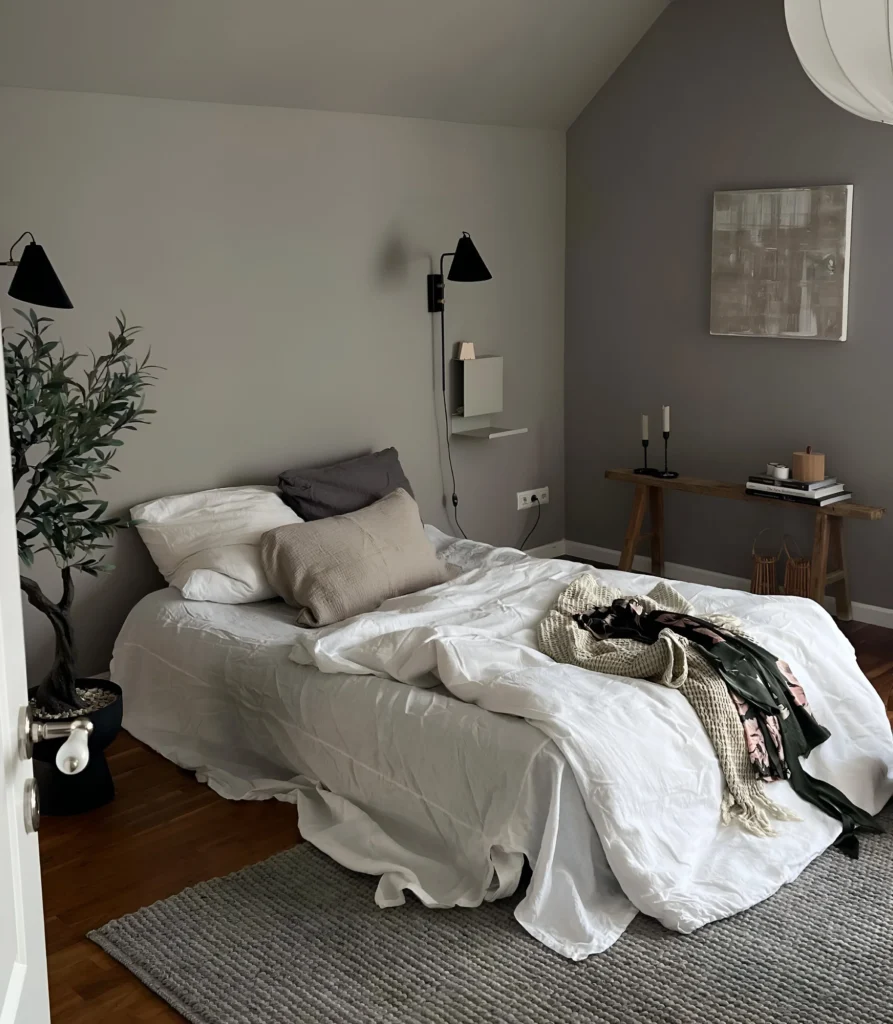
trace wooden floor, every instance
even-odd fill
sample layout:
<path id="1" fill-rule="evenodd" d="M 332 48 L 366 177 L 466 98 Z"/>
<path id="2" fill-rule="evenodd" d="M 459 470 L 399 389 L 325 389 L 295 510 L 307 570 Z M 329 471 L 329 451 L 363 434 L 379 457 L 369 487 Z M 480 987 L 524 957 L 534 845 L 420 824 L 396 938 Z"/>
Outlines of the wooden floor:
<path id="1" fill-rule="evenodd" d="M 230 872 L 263 859 L 299 841 L 294 806 L 277 802 L 229 802 L 123 733 L 108 750 L 118 798 L 107 807 L 77 818 L 44 818 L 40 832 L 52 1015 L 54 1024 L 126 1024 L 150 1021 L 180 1022 L 184 1020 L 84 936 L 89 930 L 201 881 Z M 893 630 L 855 623 L 843 627 L 856 648 L 861 666 L 893 711 Z"/>
<path id="2" fill-rule="evenodd" d="M 848 637 L 855 648 L 860 666 L 887 706 L 888 717 L 893 727 L 893 630 L 856 622 L 840 624 L 841 629 Z"/>
<path id="3" fill-rule="evenodd" d="M 115 801 L 104 808 L 73 818 L 43 818 L 40 836 L 52 1019 L 55 1024 L 118 1024 L 185 1020 L 85 937 L 87 931 L 204 880 L 226 874 L 285 849 L 299 841 L 295 806 L 276 801 L 236 802 L 226 800 L 123 732 L 107 751 L 118 792 Z"/>

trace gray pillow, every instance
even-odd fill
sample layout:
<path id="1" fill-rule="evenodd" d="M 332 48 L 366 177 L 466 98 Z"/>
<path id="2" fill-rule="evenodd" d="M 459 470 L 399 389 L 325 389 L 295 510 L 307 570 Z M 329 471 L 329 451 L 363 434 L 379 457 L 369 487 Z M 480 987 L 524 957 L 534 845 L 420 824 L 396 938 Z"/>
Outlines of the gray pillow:
<path id="1" fill-rule="evenodd" d="M 372 610 L 389 598 L 410 593 L 447 581 L 457 574 L 453 567 L 438 559 L 434 548 L 425 535 L 415 500 L 404 490 L 400 489 L 364 509 L 318 521 L 275 528 L 261 538 L 261 562 L 270 585 L 288 604 L 301 610 L 296 620 L 299 625 L 316 627 L 330 624 Z"/>
<path id="2" fill-rule="evenodd" d="M 312 469 L 299 469 L 283 472 L 279 477 L 279 486 L 284 501 L 306 522 L 356 511 L 402 487 L 411 497 L 413 492 L 400 464 L 396 449 L 389 448 L 381 451 L 351 459 L 334 465 Z"/>

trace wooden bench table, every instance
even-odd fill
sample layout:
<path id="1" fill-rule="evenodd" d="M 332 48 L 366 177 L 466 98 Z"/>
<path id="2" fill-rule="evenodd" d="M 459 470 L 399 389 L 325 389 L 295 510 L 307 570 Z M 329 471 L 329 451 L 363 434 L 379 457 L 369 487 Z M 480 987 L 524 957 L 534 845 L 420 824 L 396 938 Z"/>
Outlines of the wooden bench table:
<path id="1" fill-rule="evenodd" d="M 636 550 L 641 542 L 650 539 L 651 549 L 652 574 L 664 576 L 664 492 L 670 490 L 699 494 L 711 497 L 764 503 L 776 506 L 806 508 L 804 504 L 761 497 L 747 492 L 744 484 L 732 483 L 689 477 L 664 478 L 636 473 L 628 469 L 606 470 L 605 478 L 635 485 L 633 504 L 618 568 L 625 571 L 631 571 Z M 843 541 L 842 528 L 844 519 L 879 520 L 886 514 L 884 508 L 844 501 L 815 509 L 814 537 L 810 572 L 809 597 L 823 604 L 826 591 L 830 586 L 835 599 L 838 618 L 844 621 L 853 619 Z M 650 511 L 651 529 L 648 534 L 642 534 L 646 505 Z M 828 566 L 829 550 L 835 562 L 830 572 Z"/>

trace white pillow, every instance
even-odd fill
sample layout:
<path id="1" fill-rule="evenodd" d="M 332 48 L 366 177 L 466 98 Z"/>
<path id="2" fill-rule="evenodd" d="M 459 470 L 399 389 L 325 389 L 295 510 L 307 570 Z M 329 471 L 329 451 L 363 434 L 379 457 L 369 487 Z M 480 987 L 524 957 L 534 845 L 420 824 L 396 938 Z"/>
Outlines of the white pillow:
<path id="1" fill-rule="evenodd" d="M 184 599 L 232 604 L 241 604 L 273 599 L 279 597 L 268 582 L 262 566 L 260 546 L 245 544 L 208 548 L 184 560 L 167 582 L 179 590 Z"/>
<path id="2" fill-rule="evenodd" d="M 161 574 L 188 599 L 238 604 L 266 600 L 276 596 L 267 582 L 260 563 L 259 544 L 264 533 L 280 526 L 303 522 L 280 498 L 275 487 L 251 486 L 216 489 L 158 499 L 131 508 L 131 517 L 139 521 L 137 528 Z"/>

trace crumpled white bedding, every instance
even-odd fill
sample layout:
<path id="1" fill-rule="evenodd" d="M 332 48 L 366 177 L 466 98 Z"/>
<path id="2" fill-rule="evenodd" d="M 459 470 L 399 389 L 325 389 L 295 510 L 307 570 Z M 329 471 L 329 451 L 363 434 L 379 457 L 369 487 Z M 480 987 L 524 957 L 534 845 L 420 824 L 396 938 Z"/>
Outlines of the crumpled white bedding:
<path id="1" fill-rule="evenodd" d="M 128 731 L 230 799 L 279 799 L 297 802 L 301 835 L 345 866 L 380 877 L 376 900 L 382 907 L 401 904 L 407 889 L 432 907 L 473 906 L 514 892 L 526 857 L 534 873 L 514 915 L 530 934 L 566 957 L 580 959 L 604 949 L 616 938 L 617 921 L 629 922 L 635 913 L 611 872 L 569 766 L 554 744 L 522 719 L 494 714 L 453 698 L 441 688 L 424 690 L 368 675 L 328 674 L 292 663 L 288 656 L 301 632 L 294 624 L 294 611 L 278 601 L 239 606 L 182 600 L 173 588 L 148 595 L 132 610 L 116 642 L 110 674 L 124 688 L 124 726 Z M 451 560 L 471 565 L 484 554 L 493 561 L 530 561 L 519 552 L 463 542 Z M 429 527 L 429 536 L 442 549 L 453 540 Z"/>
<path id="2" fill-rule="evenodd" d="M 772 796 L 802 820 L 776 823 L 777 837 L 757 837 L 721 820 L 723 781 L 715 753 L 693 709 L 678 691 L 650 683 L 596 673 L 571 665 L 557 665 L 535 647 L 534 628 L 580 568 L 567 563 L 526 559 L 509 562 L 497 551 L 451 583 L 386 602 L 375 612 L 325 629 L 302 633 L 291 658 L 327 672 L 377 674 L 422 687 L 443 684 L 455 697 L 495 712 L 526 719 L 556 744 L 571 767 L 610 866 L 632 906 L 685 933 L 754 905 L 794 878 L 840 834 L 839 823 L 797 797 L 785 781 L 772 785 Z M 893 738 L 880 699 L 859 669 L 851 646 L 821 606 L 805 599 L 762 597 L 687 584 L 676 584 L 698 616 L 737 616 L 757 641 L 792 664 L 819 721 L 830 727 L 832 737 L 809 755 L 810 773 L 835 785 L 859 805 L 876 814 L 893 793 Z M 601 579 L 628 594 L 648 593 L 656 580 L 617 572 L 598 572 Z M 628 907 L 619 912 L 602 938 L 607 946 L 629 921 Z"/>
<path id="3" fill-rule="evenodd" d="M 609 947 L 641 908 L 684 932 L 762 899 L 794 876 L 835 837 L 838 827 L 777 783 L 772 795 L 798 809 L 802 824 L 779 824 L 780 838 L 759 840 L 718 824 L 722 778 L 702 728 L 681 695 L 652 684 L 601 676 L 545 661 L 535 648 L 534 628 L 562 588 L 585 567 L 450 538 L 428 527 L 431 539 L 470 572 L 449 584 L 387 603 L 380 611 L 337 627 L 307 632 L 292 625 L 293 611 L 276 602 L 238 607 L 183 601 L 170 589 L 148 596 L 131 612 L 116 645 L 111 675 L 125 688 L 125 728 L 232 799 L 275 797 L 297 801 L 302 835 L 349 868 L 381 876 L 376 899 L 383 907 L 401 902 L 406 888 L 431 906 L 474 906 L 514 891 L 526 856 L 534 873 L 515 916 L 531 934 L 564 956 L 580 959 Z M 832 781 L 869 810 L 877 810 L 891 794 L 892 744 L 880 701 L 856 665 L 851 647 L 818 605 L 796 599 L 766 598 L 682 584 L 678 587 L 702 615 L 716 611 L 745 618 L 757 638 L 795 665 L 819 718 L 831 724 L 833 738 L 809 758 L 809 770 Z M 654 578 L 606 571 L 605 581 L 630 593 L 645 593 Z M 592 734 L 585 752 L 573 744 L 580 727 Z"/>

